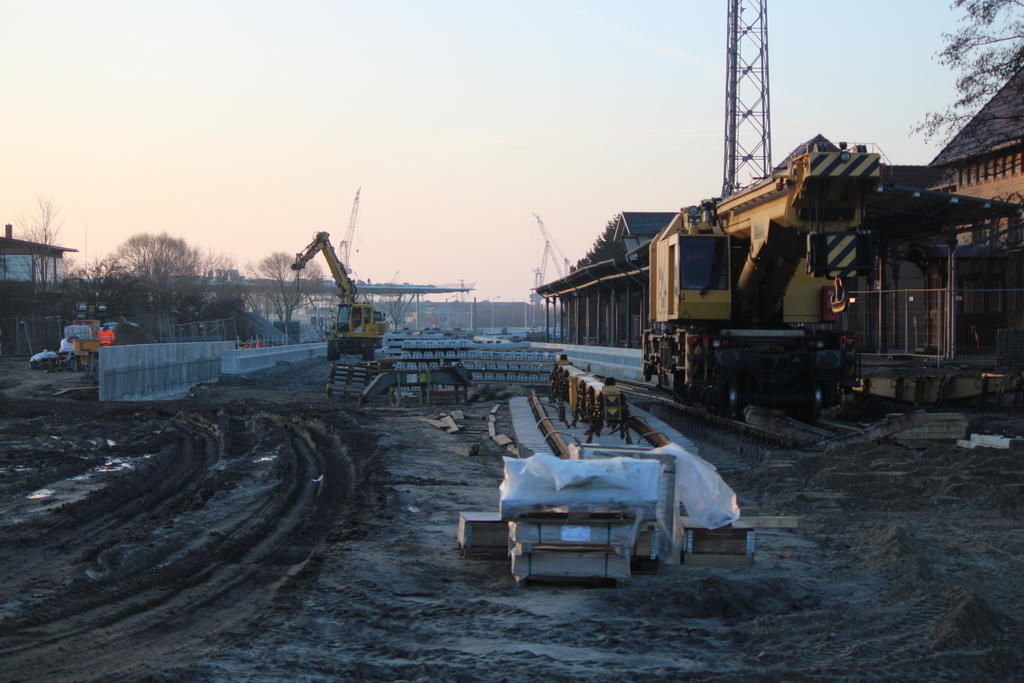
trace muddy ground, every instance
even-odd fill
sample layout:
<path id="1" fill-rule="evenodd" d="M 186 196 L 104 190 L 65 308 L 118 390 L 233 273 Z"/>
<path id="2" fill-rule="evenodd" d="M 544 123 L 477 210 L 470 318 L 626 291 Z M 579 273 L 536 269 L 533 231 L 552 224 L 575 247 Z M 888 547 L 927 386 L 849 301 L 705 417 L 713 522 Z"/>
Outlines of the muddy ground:
<path id="1" fill-rule="evenodd" d="M 7 681 L 578 681 L 1024 681 L 1024 526 L 1020 523 L 1024 468 L 1017 453 L 937 445 L 917 451 L 890 444 L 851 446 L 826 452 L 783 452 L 762 463 L 712 446 L 700 446 L 747 505 L 767 514 L 802 515 L 802 528 L 757 530 L 757 564 L 746 568 L 663 567 L 656 575 L 636 575 L 620 589 L 517 585 L 502 560 L 463 560 L 456 549 L 457 512 L 497 509 L 503 452 L 488 440 L 483 418 L 495 402 L 470 406 L 460 433 L 448 434 L 418 420 L 442 408 L 358 406 L 322 395 L 327 369 L 323 361 L 278 368 L 237 387 L 199 386 L 188 399 L 155 403 L 97 403 L 84 374 L 30 372 L 22 361 L 0 366 L 0 680 Z M 1006 424 L 1005 412 L 969 410 L 973 423 Z M 480 442 L 483 454 L 466 458 L 454 450 Z M 507 407 L 499 411 L 499 430 L 511 433 Z"/>

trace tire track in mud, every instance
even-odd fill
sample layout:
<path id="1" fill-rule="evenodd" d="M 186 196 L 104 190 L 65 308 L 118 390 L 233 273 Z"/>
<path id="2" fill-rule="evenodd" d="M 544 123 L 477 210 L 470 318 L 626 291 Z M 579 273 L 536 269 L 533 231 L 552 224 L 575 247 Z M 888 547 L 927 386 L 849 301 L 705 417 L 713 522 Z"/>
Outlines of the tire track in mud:
<path id="1" fill-rule="evenodd" d="M 200 413 L 180 414 L 171 421 L 168 440 L 162 452 L 103 489 L 27 524 L 0 530 L 0 545 L 6 548 L 0 567 L 8 578 L 0 589 L 0 655 L 6 680 L 115 680 L 175 665 L 175 653 L 187 649 L 192 661 L 219 634 L 230 634 L 270 608 L 278 590 L 303 573 L 323 541 L 348 510 L 357 471 L 334 426 L 271 411 L 239 417 Z"/>

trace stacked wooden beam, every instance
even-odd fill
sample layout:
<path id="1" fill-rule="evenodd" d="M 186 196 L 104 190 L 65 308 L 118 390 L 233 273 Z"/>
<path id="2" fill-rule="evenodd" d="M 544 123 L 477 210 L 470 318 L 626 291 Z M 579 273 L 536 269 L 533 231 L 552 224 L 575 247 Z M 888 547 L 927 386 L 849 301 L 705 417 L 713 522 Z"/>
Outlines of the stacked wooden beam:
<path id="1" fill-rule="evenodd" d="M 518 581 L 525 579 L 605 579 L 623 582 L 629 578 L 631 572 L 630 557 L 636 538 L 637 524 L 635 519 L 596 514 L 581 517 L 563 513 L 551 513 L 540 516 L 520 518 L 509 522 L 509 542 L 512 573 Z"/>
<path id="2" fill-rule="evenodd" d="M 512 572 L 516 580 L 565 581 L 611 580 L 621 584 L 631 576 L 631 557 L 644 522 L 655 517 L 659 498 L 660 462 L 623 458 L 600 461 L 561 460 L 549 455 L 536 455 L 523 461 L 506 458 L 506 476 L 502 485 L 501 516 L 509 525 L 509 546 Z"/>

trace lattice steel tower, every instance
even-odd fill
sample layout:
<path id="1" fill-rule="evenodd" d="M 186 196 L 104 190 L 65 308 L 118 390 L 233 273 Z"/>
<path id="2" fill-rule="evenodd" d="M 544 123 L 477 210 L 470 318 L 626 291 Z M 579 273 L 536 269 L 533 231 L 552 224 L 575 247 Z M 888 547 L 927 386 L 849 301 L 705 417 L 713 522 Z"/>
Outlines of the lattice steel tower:
<path id="1" fill-rule="evenodd" d="M 771 169 L 768 43 L 767 32 L 767 0 L 728 0 L 726 120 L 725 141 L 723 197 L 728 196 L 737 189 L 755 180 L 769 176 Z"/>

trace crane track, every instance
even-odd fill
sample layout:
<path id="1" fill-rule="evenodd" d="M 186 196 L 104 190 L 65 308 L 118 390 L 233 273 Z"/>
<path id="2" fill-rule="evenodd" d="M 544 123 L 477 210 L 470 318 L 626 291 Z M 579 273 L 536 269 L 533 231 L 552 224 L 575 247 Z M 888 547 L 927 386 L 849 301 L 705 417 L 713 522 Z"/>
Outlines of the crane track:
<path id="1" fill-rule="evenodd" d="M 261 412 L 238 418 L 211 413 L 181 413 L 169 421 L 163 449 L 104 487 L 49 514 L 0 528 L 0 545 L 5 548 L 0 564 L 5 580 L 0 587 L 0 661 L 4 661 L 5 679 L 82 680 L 135 680 L 133 672 L 156 659 L 172 664 L 176 651 L 202 649 L 204 644 L 259 616 L 270 607 L 282 588 L 302 574 L 338 521 L 348 513 L 360 470 L 332 426 L 296 415 Z"/>

